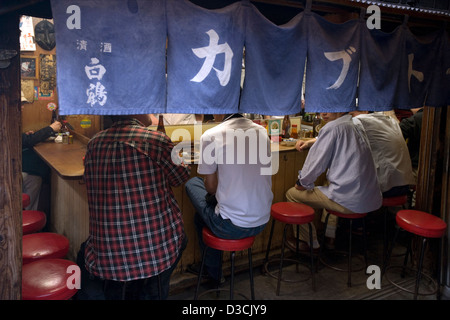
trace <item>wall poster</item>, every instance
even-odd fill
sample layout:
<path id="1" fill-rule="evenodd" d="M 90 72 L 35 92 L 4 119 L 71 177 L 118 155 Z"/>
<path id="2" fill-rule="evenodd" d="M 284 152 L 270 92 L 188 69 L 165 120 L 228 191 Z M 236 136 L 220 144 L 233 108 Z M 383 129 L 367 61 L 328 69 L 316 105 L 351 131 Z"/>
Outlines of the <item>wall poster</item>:
<path id="1" fill-rule="evenodd" d="M 56 88 L 56 56 L 51 54 L 40 54 L 40 79 L 39 77 L 40 83 L 40 90 L 44 95 L 48 95 L 50 91 L 54 91 Z"/>

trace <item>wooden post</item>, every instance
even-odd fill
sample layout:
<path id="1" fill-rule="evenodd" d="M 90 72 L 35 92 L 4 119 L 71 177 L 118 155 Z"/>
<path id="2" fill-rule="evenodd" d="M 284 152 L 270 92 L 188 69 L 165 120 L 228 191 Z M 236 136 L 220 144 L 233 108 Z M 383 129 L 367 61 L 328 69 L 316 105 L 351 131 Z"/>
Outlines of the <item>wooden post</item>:
<path id="1" fill-rule="evenodd" d="M 15 50 L 16 54 L 11 58 L 8 67 L 3 63 L 0 69 L 0 186 L 0 300 L 14 300 L 21 299 L 22 245 L 22 187 L 21 172 L 22 168 L 21 159 L 21 116 L 20 73 L 19 14 L 2 14 L 0 21 L 0 50 L 8 50 L 9 54 Z"/>
<path id="2" fill-rule="evenodd" d="M 417 186 L 416 209 L 424 211 L 435 215 L 443 219 L 448 224 L 447 233 L 441 242 L 441 271 L 440 275 L 442 286 L 442 296 L 446 299 L 450 299 L 450 256 L 448 252 L 450 245 L 449 237 L 450 223 L 450 173 L 449 169 L 450 157 L 450 106 L 438 108 L 425 107 L 423 116 L 419 165 L 419 170 Z M 435 258 L 438 252 L 433 248 L 431 251 Z M 436 265 L 432 265 L 432 269 L 435 270 Z"/>
<path id="3" fill-rule="evenodd" d="M 441 188 L 442 186 L 441 211 L 441 217 L 447 224 L 447 233 L 442 242 L 441 251 L 441 272 L 440 276 L 442 285 L 442 299 L 450 299 L 450 256 L 449 252 L 450 246 L 450 106 L 447 106 L 445 119 L 446 118 L 444 135 L 443 152 L 442 163 L 443 161 L 443 170 Z"/>
<path id="4" fill-rule="evenodd" d="M 438 183 L 441 184 L 442 164 L 441 162 L 442 158 L 442 143 L 440 134 L 442 126 L 442 116 L 444 113 L 443 108 L 424 107 L 422 125 L 420 148 L 418 179 L 417 184 L 416 209 L 431 213 L 439 216 L 439 208 L 441 196 Z"/>

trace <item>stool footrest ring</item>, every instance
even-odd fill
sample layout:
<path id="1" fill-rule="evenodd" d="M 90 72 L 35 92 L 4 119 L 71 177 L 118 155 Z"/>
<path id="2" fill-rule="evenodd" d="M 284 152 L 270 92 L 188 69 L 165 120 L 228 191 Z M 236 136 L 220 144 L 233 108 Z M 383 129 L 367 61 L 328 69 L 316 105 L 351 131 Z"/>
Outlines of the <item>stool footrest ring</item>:
<path id="1" fill-rule="evenodd" d="M 224 288 L 216 288 L 214 289 L 210 289 L 205 291 L 200 294 L 199 294 L 197 298 L 199 298 L 207 294 L 212 292 L 216 292 L 216 293 L 220 291 L 230 292 L 230 289 Z M 247 296 L 240 292 L 236 291 L 234 291 L 234 293 L 239 295 L 245 299 L 247 300 L 251 300 Z"/>
<path id="2" fill-rule="evenodd" d="M 341 268 L 338 267 L 330 263 L 326 262 L 326 261 L 322 255 L 319 260 L 323 264 L 328 267 L 337 271 L 348 272 L 347 260 L 345 261 L 346 267 L 345 269 Z M 363 266 L 356 269 L 352 268 L 351 272 L 358 272 L 364 270 L 365 270 L 365 264 L 363 256 L 359 255 L 352 255 L 352 259 L 354 258 L 360 260 L 363 264 Z M 348 253 L 343 251 L 334 251 L 334 254 L 337 255 L 344 257 L 348 257 Z"/>
<path id="3" fill-rule="evenodd" d="M 275 279 L 278 279 L 278 275 L 279 270 L 269 271 L 269 264 L 276 262 L 278 263 L 277 266 L 279 266 L 279 264 L 280 258 L 276 259 L 270 259 L 269 261 L 265 262 L 264 267 L 265 272 L 271 277 Z M 289 279 L 280 279 L 280 281 L 287 282 L 291 283 L 304 282 L 310 279 L 311 279 L 311 273 L 307 273 L 309 274 L 305 274 L 305 278 L 301 278 L 297 280 Z M 298 260 L 285 258 L 284 257 L 283 262 L 287 262 L 288 261 L 293 262 L 306 268 L 311 272 L 310 267 L 304 263 Z M 296 273 L 301 274 L 300 272 L 296 272 Z"/>
<path id="4" fill-rule="evenodd" d="M 415 277 L 417 274 L 417 269 L 401 266 L 391 266 L 387 268 L 386 267 L 385 276 L 386 280 L 396 287 L 406 292 L 414 294 L 414 288 L 416 279 Z M 414 278 L 410 279 L 413 280 L 412 284 L 413 288 L 412 290 L 400 285 L 392 280 L 389 276 L 389 275 L 388 271 L 391 269 L 404 269 L 410 271 L 414 273 Z M 420 292 L 420 286 L 419 289 L 418 295 L 432 295 L 436 294 L 439 288 L 437 282 L 429 275 L 423 272 L 421 272 L 422 281 L 424 276 L 430 283 L 431 281 L 431 286 L 433 287 L 433 291 L 430 291 Z"/>

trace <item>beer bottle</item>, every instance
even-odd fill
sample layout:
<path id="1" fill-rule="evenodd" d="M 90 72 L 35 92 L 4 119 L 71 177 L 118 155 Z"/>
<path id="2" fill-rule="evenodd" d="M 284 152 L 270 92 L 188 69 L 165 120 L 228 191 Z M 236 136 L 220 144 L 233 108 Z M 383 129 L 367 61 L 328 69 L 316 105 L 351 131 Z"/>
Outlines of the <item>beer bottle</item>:
<path id="1" fill-rule="evenodd" d="M 289 138 L 290 136 L 290 130 L 291 124 L 290 120 L 289 115 L 285 115 L 283 120 L 282 129 L 282 137 L 285 138 Z"/>
<path id="2" fill-rule="evenodd" d="M 57 121 L 57 117 L 56 110 L 52 110 L 52 116 L 50 124 L 55 123 L 53 122 Z"/>
<path id="3" fill-rule="evenodd" d="M 321 119 L 319 113 L 316 113 L 313 119 L 313 137 L 317 137 L 320 129 Z"/>
<path id="4" fill-rule="evenodd" d="M 166 133 L 164 125 L 163 115 L 159 115 L 159 120 L 157 128 L 157 131 L 164 133 Z"/>

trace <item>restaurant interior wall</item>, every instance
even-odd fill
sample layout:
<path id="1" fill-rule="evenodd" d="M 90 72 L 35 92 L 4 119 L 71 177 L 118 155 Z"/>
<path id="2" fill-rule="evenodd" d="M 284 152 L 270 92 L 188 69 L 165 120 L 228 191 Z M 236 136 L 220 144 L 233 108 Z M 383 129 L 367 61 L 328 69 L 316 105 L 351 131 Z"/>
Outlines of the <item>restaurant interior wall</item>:
<path id="1" fill-rule="evenodd" d="M 48 94 L 41 93 L 41 85 L 40 74 L 43 67 L 40 62 L 42 55 L 51 55 L 57 59 L 56 50 L 56 46 L 50 50 L 45 49 L 36 43 L 36 51 L 20 51 L 21 58 L 33 58 L 36 62 L 36 77 L 21 78 L 21 86 L 27 97 L 30 103 L 25 104 L 22 114 L 22 132 L 35 131 L 47 126 L 51 123 L 52 113 L 52 109 L 55 105 L 58 109 L 58 94 L 57 90 L 50 90 Z M 64 118 L 73 127 L 75 131 L 87 137 L 91 137 L 101 129 L 101 117 L 92 115 L 71 115 Z M 48 19 L 32 17 L 33 24 L 33 28 L 40 22 Z M 34 94 L 30 94 L 28 91 L 34 89 Z M 89 125 L 83 125 L 88 121 Z M 52 23 L 51 18 L 48 22 Z M 57 76 L 53 74 L 51 76 Z"/>

